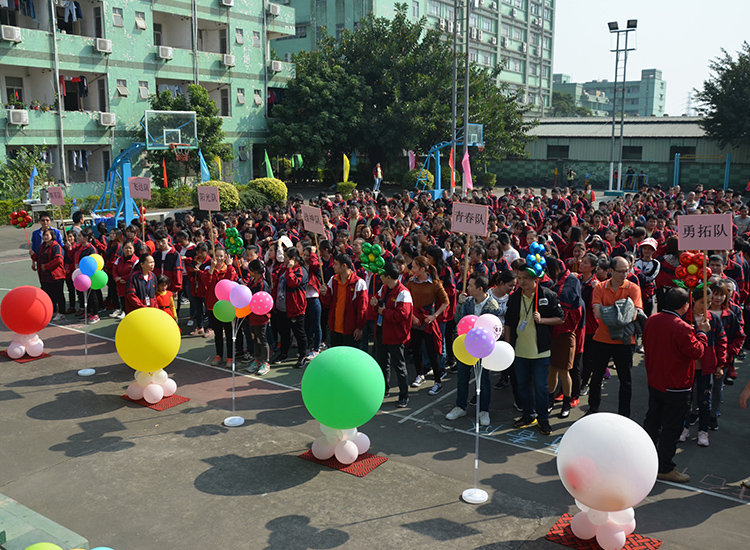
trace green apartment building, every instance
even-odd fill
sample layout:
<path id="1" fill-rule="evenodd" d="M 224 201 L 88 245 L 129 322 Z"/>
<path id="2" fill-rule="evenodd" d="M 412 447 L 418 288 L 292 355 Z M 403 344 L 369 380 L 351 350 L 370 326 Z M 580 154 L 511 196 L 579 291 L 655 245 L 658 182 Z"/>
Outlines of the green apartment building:
<path id="1" fill-rule="evenodd" d="M 499 77 L 499 81 L 506 82 L 514 89 L 523 90 L 523 100 L 534 105 L 533 114 L 543 115 L 550 106 L 552 85 L 552 63 L 553 59 L 555 0 L 468 0 L 471 2 L 469 24 L 469 53 L 471 60 L 486 66 L 493 66 L 502 61 L 506 61 L 506 68 Z M 330 35 L 338 37 L 343 29 L 354 30 L 365 15 L 371 12 L 377 17 L 393 18 L 396 3 L 407 3 L 411 18 L 415 20 L 425 16 L 429 27 L 442 31 L 446 40 L 451 40 L 457 31 L 460 52 L 465 42 L 465 1 L 459 2 L 459 26 L 454 28 L 455 3 L 451 0 L 281 0 L 295 8 L 297 21 L 295 35 L 274 40 L 271 46 L 282 59 L 290 61 L 293 53 L 312 50 L 323 26 Z"/>
<path id="2" fill-rule="evenodd" d="M 149 95 L 169 89 L 173 94 L 185 93 L 188 84 L 197 84 L 206 89 L 219 108 L 227 141 L 233 145 L 235 156 L 230 178 L 245 184 L 253 174 L 253 157 L 257 168 L 265 140 L 267 110 L 294 74 L 293 63 L 272 60 L 269 41 L 295 34 L 295 10 L 288 5 L 247 0 L 77 0 L 0 0 L 0 101 L 0 163 L 23 147 L 46 145 L 54 181 L 66 181 L 73 196 L 101 193 L 108 168 L 117 155 L 136 141 L 144 111 L 150 108 Z M 133 174 L 145 173 L 145 166 L 134 158 Z"/>

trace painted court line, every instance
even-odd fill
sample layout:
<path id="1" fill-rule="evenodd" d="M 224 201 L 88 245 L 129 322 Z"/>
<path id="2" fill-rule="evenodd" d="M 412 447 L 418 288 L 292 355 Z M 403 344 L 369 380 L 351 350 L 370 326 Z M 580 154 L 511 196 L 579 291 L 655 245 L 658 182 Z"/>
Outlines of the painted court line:
<path id="1" fill-rule="evenodd" d="M 446 393 L 442 396 L 432 401 L 428 404 L 418 410 L 411 413 L 397 423 L 402 424 L 408 420 L 412 419 L 412 416 L 416 415 L 434 406 L 446 398 L 449 397 L 458 391 L 455 389 Z"/>

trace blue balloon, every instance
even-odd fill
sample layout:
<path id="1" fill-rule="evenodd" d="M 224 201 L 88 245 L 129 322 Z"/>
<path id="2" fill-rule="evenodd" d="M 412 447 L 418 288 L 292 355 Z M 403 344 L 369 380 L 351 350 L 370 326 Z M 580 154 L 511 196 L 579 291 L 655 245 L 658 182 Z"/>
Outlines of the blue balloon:
<path id="1" fill-rule="evenodd" d="M 86 256 L 80 260 L 79 264 L 79 268 L 82 274 L 84 274 L 90 277 L 97 271 L 98 265 L 95 259 L 90 256 Z"/>
<path id="2" fill-rule="evenodd" d="M 526 258 L 526 262 L 528 265 L 532 265 L 537 262 L 536 261 L 535 255 L 531 254 L 528 254 Z"/>
<path id="3" fill-rule="evenodd" d="M 535 242 L 530 245 L 529 250 L 532 255 L 534 255 L 540 253 L 539 249 L 541 245 L 538 244 L 540 243 Z"/>
<path id="4" fill-rule="evenodd" d="M 546 260 L 544 256 L 542 256 L 539 262 L 539 265 L 544 266 L 542 267 L 546 266 Z"/>
<path id="5" fill-rule="evenodd" d="M 544 271 L 541 265 L 539 264 L 538 264 L 534 266 L 534 270 L 539 278 L 540 277 L 541 277 Z"/>

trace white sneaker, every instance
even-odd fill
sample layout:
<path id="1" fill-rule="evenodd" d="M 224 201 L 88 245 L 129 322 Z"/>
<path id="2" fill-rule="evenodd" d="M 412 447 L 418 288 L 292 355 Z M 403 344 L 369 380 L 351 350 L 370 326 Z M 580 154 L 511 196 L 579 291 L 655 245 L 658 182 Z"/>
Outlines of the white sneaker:
<path id="1" fill-rule="evenodd" d="M 308 361 L 312 361 L 317 356 L 319 352 L 311 351 L 306 357 L 305 359 Z"/>
<path id="2" fill-rule="evenodd" d="M 125 318 L 126 314 L 124 311 L 120 311 L 122 312 L 118 315 L 117 319 L 121 320 Z"/>
<path id="3" fill-rule="evenodd" d="M 466 410 L 456 406 L 450 412 L 446 414 L 446 419 L 449 420 L 455 420 L 466 415 Z"/>
<path id="4" fill-rule="evenodd" d="M 65 315 L 61 313 L 56 313 L 52 319 L 52 321 L 57 322 L 65 319 Z"/>
<path id="5" fill-rule="evenodd" d="M 191 327 L 195 325 L 195 321 L 193 319 L 189 319 L 186 326 Z"/>
<path id="6" fill-rule="evenodd" d="M 422 382 L 423 384 L 425 380 L 424 376 L 418 375 L 417 376 L 411 384 L 411 387 L 416 387 L 414 388 L 421 386 Z"/>
<path id="7" fill-rule="evenodd" d="M 706 447 L 710 446 L 709 445 L 709 440 L 708 433 L 705 431 L 699 431 L 698 434 L 698 438 L 697 442 L 699 446 Z"/>
<path id="8" fill-rule="evenodd" d="M 119 309 L 115 309 L 109 316 L 111 318 L 117 318 L 122 312 L 123 311 Z"/>
<path id="9" fill-rule="evenodd" d="M 480 411 L 479 416 L 479 421 L 481 426 L 489 426 L 490 424 L 490 419 L 489 412 L 485 411 Z"/>
<path id="10" fill-rule="evenodd" d="M 689 437 L 690 436 L 690 432 L 688 428 L 684 428 L 679 438 L 680 443 L 681 442 L 685 442 Z"/>

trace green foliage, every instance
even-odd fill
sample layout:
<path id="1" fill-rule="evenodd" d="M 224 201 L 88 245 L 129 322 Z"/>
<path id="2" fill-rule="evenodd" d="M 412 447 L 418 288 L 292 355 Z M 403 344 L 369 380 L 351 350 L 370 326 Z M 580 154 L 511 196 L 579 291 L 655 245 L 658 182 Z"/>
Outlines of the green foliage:
<path id="1" fill-rule="evenodd" d="M 24 208 L 24 205 L 21 198 L 17 199 L 12 199 L 0 200 L 0 225 L 10 225 L 10 214 L 14 212 Z"/>
<path id="2" fill-rule="evenodd" d="M 450 189 L 451 180 L 450 173 L 450 168 L 451 167 L 447 166 L 441 169 L 441 184 L 443 189 Z M 454 171 L 455 177 L 455 181 L 456 185 L 460 184 L 461 176 L 459 171 Z"/>
<path id="3" fill-rule="evenodd" d="M 248 187 L 257 190 L 267 197 L 273 203 L 284 203 L 287 199 L 287 187 L 282 180 L 274 178 L 258 178 L 248 182 Z"/>
<path id="4" fill-rule="evenodd" d="M 750 144 L 750 94 L 750 43 L 744 42 L 735 59 L 722 48 L 723 57 L 716 58 L 709 64 L 712 74 L 709 80 L 704 81 L 703 88 L 695 95 L 703 105 L 702 113 L 706 116 L 699 122 L 709 139 L 717 141 L 721 148 L 729 146 L 738 148 Z"/>
<path id="5" fill-rule="evenodd" d="M 159 95 L 152 95 L 150 101 L 152 110 L 179 111 L 196 111 L 196 117 L 198 142 L 211 174 L 212 180 L 219 177 L 218 165 L 212 160 L 218 155 L 224 164 L 232 162 L 234 156 L 231 144 L 224 143 L 225 135 L 222 129 L 222 118 L 218 116 L 219 110 L 215 101 L 210 99 L 208 91 L 201 86 L 190 84 L 186 93 L 173 97 L 171 93 L 166 91 Z M 165 160 L 168 176 L 173 185 L 185 176 L 200 175 L 200 163 L 198 150 L 191 150 L 188 163 L 177 162 L 174 151 L 153 150 L 147 153 L 146 158 L 153 180 L 158 187 L 164 187 L 162 161 Z M 145 142 L 145 132 L 142 128 L 139 133 L 140 140 Z"/>
<path id="6" fill-rule="evenodd" d="M 412 190 L 417 184 L 418 178 L 424 174 L 424 168 L 415 168 L 415 169 L 407 172 L 403 175 L 402 182 L 402 187 L 405 189 Z M 427 174 L 427 181 L 424 189 L 429 190 L 434 189 L 435 178 L 433 173 L 428 171 Z M 423 182 L 420 182 L 419 187 L 421 191 Z"/>
<path id="7" fill-rule="evenodd" d="M 350 198 L 353 190 L 357 187 L 357 183 L 350 181 L 345 182 L 337 182 L 337 192 L 341 194 L 343 198 Z"/>
<path id="8" fill-rule="evenodd" d="M 18 197 L 26 197 L 28 193 L 28 183 L 33 167 L 37 166 L 38 174 L 35 179 L 36 184 L 47 181 L 49 176 L 49 169 L 50 165 L 42 161 L 42 155 L 46 148 L 36 146 L 32 148 L 20 147 L 15 158 L 7 158 L 5 164 L 0 164 L 0 199 L 12 199 Z"/>
<path id="9" fill-rule="evenodd" d="M 213 186 L 218 187 L 221 210 L 225 212 L 235 210 L 237 209 L 240 203 L 239 193 L 236 187 L 231 183 L 213 180 L 199 184 L 199 186 Z M 197 187 L 193 191 L 193 206 L 198 207 L 198 200 Z"/>
<path id="10" fill-rule="evenodd" d="M 78 200 L 78 205 L 81 212 L 87 215 L 91 214 L 100 197 L 99 195 L 89 195 L 82 199 Z"/>
<path id="11" fill-rule="evenodd" d="M 592 112 L 589 108 L 582 106 L 576 106 L 574 96 L 570 94 L 552 91 L 552 106 L 553 116 L 558 117 L 584 117 L 591 116 Z"/>
<path id="12" fill-rule="evenodd" d="M 486 172 L 482 172 L 477 174 L 476 179 L 476 185 L 483 188 L 486 187 L 495 188 L 497 181 L 497 175 L 493 173 Z"/>
<path id="13" fill-rule="evenodd" d="M 238 187 L 241 208 L 259 210 L 271 204 L 271 200 L 267 196 L 257 189 L 253 188 L 248 185 Z"/>
<path id="14" fill-rule="evenodd" d="M 290 159 L 286 158 L 281 158 L 277 160 L 278 164 L 278 169 L 275 169 L 275 176 L 279 179 L 285 181 L 289 179 L 291 175 L 292 171 L 292 163 Z M 274 168 L 276 167 L 276 163 L 273 162 Z"/>

